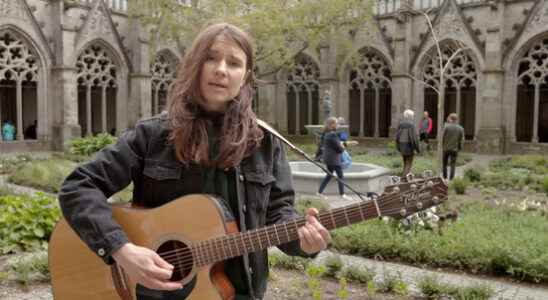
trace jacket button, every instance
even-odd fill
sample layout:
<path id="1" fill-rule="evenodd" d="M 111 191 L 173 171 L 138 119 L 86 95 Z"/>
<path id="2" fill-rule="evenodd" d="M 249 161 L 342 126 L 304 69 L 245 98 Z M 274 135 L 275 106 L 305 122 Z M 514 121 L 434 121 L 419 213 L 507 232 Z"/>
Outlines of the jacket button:
<path id="1" fill-rule="evenodd" d="M 98 249 L 98 255 L 100 256 L 104 256 L 105 254 L 105 250 L 103 248 L 99 248 L 101 249 Z"/>
<path id="2" fill-rule="evenodd" d="M 246 205 L 244 204 L 242 208 L 243 212 L 245 213 L 247 209 Z"/>
<path id="3" fill-rule="evenodd" d="M 244 181 L 244 176 L 240 174 L 239 176 L 239 180 L 242 181 Z"/>
<path id="4" fill-rule="evenodd" d="M 248 269 L 250 275 L 254 274 L 253 273 L 253 270 L 250 266 Z"/>

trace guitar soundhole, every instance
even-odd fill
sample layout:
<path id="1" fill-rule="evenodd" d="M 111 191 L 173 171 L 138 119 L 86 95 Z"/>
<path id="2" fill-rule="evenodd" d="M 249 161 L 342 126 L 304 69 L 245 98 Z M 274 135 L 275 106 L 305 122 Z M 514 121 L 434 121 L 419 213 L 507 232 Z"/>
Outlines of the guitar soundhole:
<path id="1" fill-rule="evenodd" d="M 182 242 L 174 240 L 171 240 L 164 243 L 158 248 L 157 252 L 163 259 L 175 267 L 170 281 L 180 281 L 184 278 L 189 275 L 193 268 L 194 264 L 194 259 L 191 250 L 187 245 Z"/>

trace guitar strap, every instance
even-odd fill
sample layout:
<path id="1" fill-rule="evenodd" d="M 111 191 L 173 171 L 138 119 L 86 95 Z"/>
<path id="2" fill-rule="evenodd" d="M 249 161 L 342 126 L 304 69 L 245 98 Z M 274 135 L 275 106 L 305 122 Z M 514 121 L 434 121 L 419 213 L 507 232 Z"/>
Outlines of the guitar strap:
<path id="1" fill-rule="evenodd" d="M 325 166 L 315 161 L 308 156 L 305 152 L 294 145 L 273 128 L 269 124 L 264 121 L 257 118 L 257 122 L 260 127 L 269 132 L 278 138 L 282 141 L 292 150 L 310 162 L 318 167 L 327 174 L 331 175 L 334 179 L 341 183 L 350 190 L 354 193 L 362 200 L 366 200 L 363 193 L 357 191 L 346 183 L 344 180 L 340 179 L 332 173 L 327 170 Z"/>

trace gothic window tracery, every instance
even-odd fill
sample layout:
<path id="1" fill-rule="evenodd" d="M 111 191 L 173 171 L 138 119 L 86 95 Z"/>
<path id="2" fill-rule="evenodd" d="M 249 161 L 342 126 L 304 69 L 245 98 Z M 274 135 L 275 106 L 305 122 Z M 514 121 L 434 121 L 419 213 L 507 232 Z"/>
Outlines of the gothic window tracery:
<path id="1" fill-rule="evenodd" d="M 450 113 L 456 113 L 459 117 L 459 123 L 464 127 L 466 139 L 473 139 L 475 132 L 475 119 L 476 97 L 477 75 L 476 67 L 474 62 L 467 51 L 462 51 L 452 58 L 450 64 L 446 69 L 444 77 L 445 83 L 444 110 L 444 121 Z M 425 82 L 439 90 L 440 84 L 440 68 L 439 57 L 436 50 L 432 48 L 431 57 L 425 64 L 423 69 L 422 78 Z M 438 95 L 433 89 L 426 87 L 424 91 L 424 110 L 429 112 L 434 124 L 438 124 Z M 442 45 L 442 65 L 445 66 L 447 62 L 456 50 L 448 44 Z M 433 126 L 431 137 L 434 138 L 437 134 L 437 126 Z"/>
<path id="2" fill-rule="evenodd" d="M 385 59 L 371 49 L 366 48 L 361 50 L 355 67 L 350 71 L 349 94 L 349 122 L 351 135 L 359 136 L 378 137 L 388 137 L 391 118 L 391 70 Z"/>
<path id="3" fill-rule="evenodd" d="M 152 79 L 152 114 L 154 115 L 159 113 L 166 109 L 167 101 L 167 93 L 170 85 L 175 75 L 175 71 L 177 64 L 177 60 L 169 55 L 168 53 L 163 52 L 157 55 L 151 67 Z"/>
<path id="4" fill-rule="evenodd" d="M 519 59 L 517 96 L 516 123 L 516 141 L 548 143 L 548 37 L 535 42 L 526 53 Z"/>
<path id="5" fill-rule="evenodd" d="M 82 128 L 82 133 L 88 135 L 108 132 L 112 134 L 116 134 L 116 104 L 117 82 L 117 73 L 118 67 L 113 63 L 107 50 L 101 45 L 94 44 L 84 49 L 78 57 L 76 64 L 77 71 L 79 123 Z"/>
<path id="6" fill-rule="evenodd" d="M 306 134 L 306 130 L 305 125 L 310 124 L 319 124 L 319 79 L 320 73 L 319 68 L 309 57 L 301 56 L 296 64 L 287 77 L 286 85 L 287 87 L 287 92 L 286 96 L 287 100 L 288 116 L 288 133 L 293 134 Z"/>
<path id="7" fill-rule="evenodd" d="M 15 127 L 15 140 L 36 139 L 36 126 L 32 135 L 24 134 L 26 129 L 33 125 L 37 118 L 37 93 L 39 62 L 38 57 L 35 53 L 20 37 L 9 30 L 0 31 L 0 124 L 3 126 L 7 121 Z"/>

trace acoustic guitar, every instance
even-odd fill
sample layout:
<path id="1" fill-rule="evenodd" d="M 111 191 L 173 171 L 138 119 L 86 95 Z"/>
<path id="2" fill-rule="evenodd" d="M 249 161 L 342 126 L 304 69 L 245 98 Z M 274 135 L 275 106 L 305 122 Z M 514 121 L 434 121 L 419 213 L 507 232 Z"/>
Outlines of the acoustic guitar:
<path id="1" fill-rule="evenodd" d="M 146 209 L 117 205 L 113 207 L 113 217 L 122 226 L 130 241 L 134 244 L 152 249 L 175 267 L 171 280 L 183 283 L 184 287 L 177 299 L 206 300 L 225 300 L 234 298 L 234 290 L 223 271 L 222 261 L 235 257 L 298 239 L 297 229 L 306 223 L 305 216 L 291 221 L 244 232 L 239 232 L 235 222 L 226 222 L 223 207 L 214 196 L 197 194 L 181 197 L 158 208 Z M 154 292 L 132 281 L 118 264 L 107 265 L 81 241 L 65 220 L 61 220 L 54 229 L 49 245 L 49 263 L 54 300 L 88 300 L 141 299 L 140 295 Z M 368 219 L 385 216 L 401 218 L 441 203 L 447 199 L 447 186 L 443 179 L 435 177 L 389 185 L 381 195 L 373 199 L 330 210 L 321 211 L 317 219 L 329 230 L 353 224 Z"/>

